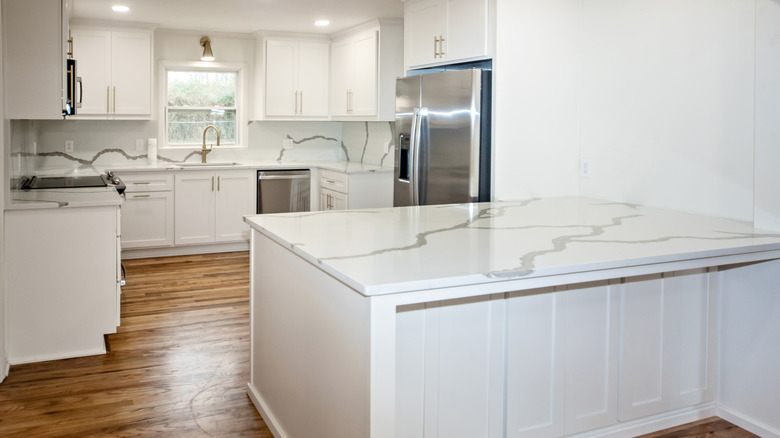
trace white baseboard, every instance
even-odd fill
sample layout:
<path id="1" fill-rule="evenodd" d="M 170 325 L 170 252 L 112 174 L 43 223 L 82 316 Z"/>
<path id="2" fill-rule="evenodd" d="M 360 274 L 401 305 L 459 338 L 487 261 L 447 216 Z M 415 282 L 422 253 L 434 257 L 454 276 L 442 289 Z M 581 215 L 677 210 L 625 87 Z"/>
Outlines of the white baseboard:
<path id="1" fill-rule="evenodd" d="M 249 241 L 214 244 L 192 245 L 154 248 L 122 249 L 122 260 L 131 259 L 161 257 L 202 254 L 241 251 L 249 251 Z"/>
<path id="2" fill-rule="evenodd" d="M 681 425 L 710 417 L 716 415 L 717 409 L 714 402 L 687 408 L 681 409 L 657 415 L 619 423 L 614 425 L 599 429 L 574 435 L 567 436 L 567 437 L 586 438 L 626 438 L 649 433 Z"/>
<path id="3" fill-rule="evenodd" d="M 74 351 L 66 353 L 49 355 L 32 356 L 15 358 L 11 357 L 8 358 L 10 365 L 18 365 L 22 364 L 47 361 L 65 359 L 106 354 L 106 350 L 104 346 L 102 349 L 97 348 L 88 350 L 78 351 Z"/>
<path id="4" fill-rule="evenodd" d="M 10 363 L 6 361 L 5 362 L 4 364 L 0 364 L 0 384 L 4 379 L 6 377 L 7 377 L 10 371 Z"/>
<path id="5" fill-rule="evenodd" d="M 288 435 L 283 430 L 263 399 L 257 391 L 252 387 L 251 383 L 247 383 L 247 394 L 262 417 L 272 434 L 276 438 L 288 438 Z"/>
<path id="6" fill-rule="evenodd" d="M 780 430 L 764 424 L 744 415 L 722 406 L 718 406 L 717 415 L 723 419 L 732 423 L 750 432 L 763 438 L 780 438 Z"/>

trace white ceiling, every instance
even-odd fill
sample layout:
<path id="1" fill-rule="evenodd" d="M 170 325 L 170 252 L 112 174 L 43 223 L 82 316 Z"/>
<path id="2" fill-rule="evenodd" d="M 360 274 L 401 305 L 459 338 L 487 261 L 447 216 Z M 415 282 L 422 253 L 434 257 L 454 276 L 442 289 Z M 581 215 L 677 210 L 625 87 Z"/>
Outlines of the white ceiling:
<path id="1" fill-rule="evenodd" d="M 403 5 L 401 0 L 72 0 L 72 18 L 95 20 L 107 20 L 154 24 L 161 28 L 218 32 L 252 33 L 259 30 L 285 31 L 329 34 L 375 18 L 399 18 L 403 16 Z M 121 14 L 111 11 L 111 5 L 122 4 L 130 7 L 130 12 Z M 322 28 L 314 26 L 313 21 L 321 18 L 329 19 L 332 25 Z"/>

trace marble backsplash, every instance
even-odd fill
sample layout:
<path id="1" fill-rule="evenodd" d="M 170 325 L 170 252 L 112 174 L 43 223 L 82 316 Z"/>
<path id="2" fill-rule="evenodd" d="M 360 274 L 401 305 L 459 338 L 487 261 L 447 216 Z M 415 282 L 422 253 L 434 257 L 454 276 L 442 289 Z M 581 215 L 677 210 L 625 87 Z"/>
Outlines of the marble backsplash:
<path id="1" fill-rule="evenodd" d="M 11 123 L 12 138 L 10 152 L 11 176 L 15 177 L 40 171 L 89 167 L 101 169 L 105 167 L 148 163 L 146 140 L 158 136 L 157 121 L 91 121 L 87 120 L 41 121 L 16 120 Z M 317 122 L 295 121 L 256 121 L 249 123 L 247 131 L 248 148 L 215 147 L 208 157 L 209 161 L 273 161 L 284 163 L 307 161 L 346 161 L 369 164 L 392 166 L 393 122 Z M 158 162 L 192 162 L 200 159 L 200 149 L 169 149 L 157 150 Z M 64 147 L 66 140 L 74 142 L 74 151 L 66 153 Z M 285 150 L 282 145 L 285 139 L 292 140 L 293 147 Z M 136 139 L 143 139 L 143 150 L 136 150 Z"/>

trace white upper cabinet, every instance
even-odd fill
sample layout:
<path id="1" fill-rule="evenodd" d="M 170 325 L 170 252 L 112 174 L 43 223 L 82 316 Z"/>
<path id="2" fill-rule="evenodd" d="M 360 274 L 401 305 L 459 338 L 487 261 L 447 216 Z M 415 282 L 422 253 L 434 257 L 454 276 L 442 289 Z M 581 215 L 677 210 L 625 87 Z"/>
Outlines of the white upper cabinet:
<path id="1" fill-rule="evenodd" d="M 82 106 L 77 114 L 85 118 L 138 119 L 147 119 L 151 118 L 152 86 L 152 32 L 147 30 L 130 30 L 112 31 L 74 27 L 72 31 L 74 43 L 74 56 L 78 63 L 78 72 L 82 79 Z"/>
<path id="2" fill-rule="evenodd" d="M 329 46 L 328 42 L 279 39 L 266 39 L 265 44 L 265 116 L 273 118 L 328 118 L 328 86 Z"/>
<path id="3" fill-rule="evenodd" d="M 370 30 L 343 40 L 334 42 L 332 46 L 333 61 L 331 65 L 333 89 L 331 95 L 331 116 L 376 116 L 377 110 L 377 30 Z"/>
<path id="4" fill-rule="evenodd" d="M 394 120 L 395 93 L 395 79 L 403 75 L 402 61 L 403 35 L 401 23 L 387 20 L 377 20 L 334 35 L 331 46 L 331 100 L 330 111 L 332 117 L 340 119 L 378 121 L 387 121 Z"/>
<path id="5" fill-rule="evenodd" d="M 68 0 L 43 0 L 34 2 L 27 0 L 3 0 L 2 7 L 3 54 L 5 82 L 5 117 L 9 119 L 61 119 L 65 105 L 66 69 L 68 30 Z"/>
<path id="6" fill-rule="evenodd" d="M 492 58 L 494 42 L 491 23 L 495 12 L 495 0 L 408 0 L 405 4 L 405 23 L 406 67 L 410 69 L 427 66 Z"/>

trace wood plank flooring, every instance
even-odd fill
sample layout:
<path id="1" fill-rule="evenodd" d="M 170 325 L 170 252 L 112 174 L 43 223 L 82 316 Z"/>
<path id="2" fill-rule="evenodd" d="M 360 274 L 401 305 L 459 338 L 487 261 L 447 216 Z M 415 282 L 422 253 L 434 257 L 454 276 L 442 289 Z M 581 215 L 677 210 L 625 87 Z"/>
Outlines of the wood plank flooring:
<path id="1" fill-rule="evenodd" d="M 0 386 L 0 436 L 39 437 L 134 436 L 196 437 L 201 436 L 241 436 L 268 437 L 272 436 L 246 394 L 246 384 L 249 380 L 249 258 L 247 252 L 135 260 L 126 261 L 127 284 L 123 289 L 122 318 L 118 333 L 108 337 L 110 352 L 106 355 L 13 366 L 8 377 Z"/>
<path id="2" fill-rule="evenodd" d="M 105 436 L 225 437 L 244 436 L 267 438 L 272 436 L 245 393 L 249 377 L 249 258 L 246 252 L 233 253 L 132 260 L 126 261 L 128 285 L 123 288 L 122 324 L 117 333 L 108 337 L 111 352 L 105 355 L 13 366 L 9 376 L 0 386 L 0 437 L 72 437 Z M 755 436 L 717 417 L 647 435 L 643 438 L 746 438 Z"/>

